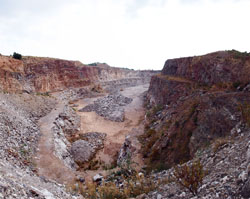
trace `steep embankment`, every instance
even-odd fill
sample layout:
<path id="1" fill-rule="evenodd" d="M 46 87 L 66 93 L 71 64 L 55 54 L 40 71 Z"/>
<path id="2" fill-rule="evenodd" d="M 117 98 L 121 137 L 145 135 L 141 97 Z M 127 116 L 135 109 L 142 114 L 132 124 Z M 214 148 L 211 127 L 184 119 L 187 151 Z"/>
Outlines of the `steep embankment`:
<path id="1" fill-rule="evenodd" d="M 22 60 L 18 60 L 5 56 L 0 56 L 0 89 L 4 91 L 13 92 L 19 92 L 23 90 L 30 92 L 48 92 L 62 90 L 68 88 L 76 88 L 109 81 L 125 79 L 129 78 L 136 83 L 143 80 L 150 81 L 151 71 L 136 71 L 127 69 L 110 67 L 107 65 L 101 64 L 97 64 L 93 66 L 85 65 L 78 61 L 71 61 L 51 58 L 29 57 L 23 57 Z"/>
<path id="2" fill-rule="evenodd" d="M 40 133 L 39 127 L 37 123 L 38 119 L 46 115 L 51 111 L 55 104 L 55 102 L 53 98 L 27 94 L 28 93 L 20 94 L 2 94 L 1 92 L 0 97 L 1 101 L 0 106 L 0 164 L 0 198 L 7 198 L 5 199 L 15 198 L 73 198 L 69 193 L 68 194 L 63 186 L 42 177 L 37 176 L 36 164 L 33 160 L 33 157 L 36 152 Z"/>
<path id="3" fill-rule="evenodd" d="M 250 76 L 250 55 L 246 53 L 242 53 L 234 51 L 217 52 L 202 56 L 175 59 L 166 61 L 165 65 L 160 75 L 154 76 L 151 81 L 150 87 L 148 93 L 148 108 L 152 108 L 148 111 L 147 118 L 147 124 L 143 141 L 145 145 L 143 152 L 145 157 L 149 158 L 151 163 L 155 161 L 168 167 L 181 162 L 186 161 L 193 157 L 198 150 L 208 145 L 218 138 L 228 136 L 234 133 L 233 129 L 237 126 L 246 123 L 246 111 L 248 110 L 250 98 L 249 88 Z"/>

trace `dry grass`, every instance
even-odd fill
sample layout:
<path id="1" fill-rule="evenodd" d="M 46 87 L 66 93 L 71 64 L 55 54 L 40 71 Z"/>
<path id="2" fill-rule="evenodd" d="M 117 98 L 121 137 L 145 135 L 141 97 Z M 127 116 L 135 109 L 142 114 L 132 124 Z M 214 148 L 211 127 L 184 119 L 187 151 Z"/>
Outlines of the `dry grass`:
<path id="1" fill-rule="evenodd" d="M 223 137 L 216 139 L 213 144 L 212 147 L 213 152 L 215 153 L 220 150 L 220 149 L 228 144 L 233 142 L 233 140 L 228 137 Z"/>
<path id="2" fill-rule="evenodd" d="M 199 188 L 202 184 L 204 176 L 205 176 L 206 172 L 203 168 L 203 166 L 200 162 L 200 160 L 196 160 L 189 165 L 186 164 L 174 167 L 174 176 L 176 183 L 189 190 L 194 196 L 198 194 L 198 190 Z"/>
<path id="3" fill-rule="evenodd" d="M 113 182 L 102 182 L 102 185 L 99 186 L 95 183 L 89 183 L 86 185 L 81 184 L 80 182 L 76 182 L 70 186 L 68 188 L 69 191 L 81 194 L 84 198 L 89 199 L 112 199 L 116 198 L 123 199 L 131 198 L 145 193 L 146 194 L 156 189 L 160 184 L 164 184 L 169 183 L 169 179 L 163 179 L 160 181 L 156 182 L 151 179 L 152 178 L 148 178 L 141 174 L 135 173 L 135 174 L 131 176 L 128 178 L 123 177 L 123 185 L 124 186 L 120 187 Z"/>
<path id="4" fill-rule="evenodd" d="M 185 83 L 189 83 L 189 84 L 193 83 L 193 82 L 185 78 L 176 76 L 172 76 L 159 74 L 157 76 L 161 78 L 167 79 L 167 80 L 171 81 L 175 81 Z"/>

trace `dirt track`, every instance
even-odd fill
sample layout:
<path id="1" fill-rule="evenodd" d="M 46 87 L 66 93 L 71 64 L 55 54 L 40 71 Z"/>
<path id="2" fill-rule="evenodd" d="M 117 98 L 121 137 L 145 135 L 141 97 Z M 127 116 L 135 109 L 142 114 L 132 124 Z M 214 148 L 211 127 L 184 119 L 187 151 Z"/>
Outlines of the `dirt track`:
<path id="1" fill-rule="evenodd" d="M 63 102 L 59 101 L 55 108 L 47 115 L 43 117 L 39 120 L 39 124 L 41 135 L 40 142 L 39 140 L 38 147 L 38 151 L 35 158 L 35 162 L 37 166 L 38 172 L 39 175 L 42 176 L 55 180 L 58 182 L 65 184 L 69 183 L 73 181 L 75 176 L 74 172 L 72 171 L 64 165 L 62 161 L 54 155 L 54 146 L 52 128 L 54 124 L 52 123 L 54 122 L 56 117 L 62 112 L 65 105 Z"/>
<path id="2" fill-rule="evenodd" d="M 101 132 L 107 134 L 103 149 L 97 153 L 96 157 L 101 160 L 105 164 L 109 164 L 112 162 L 119 151 L 127 135 L 132 133 L 135 137 L 139 133 L 143 131 L 143 126 L 141 122 L 144 118 L 144 112 L 142 94 L 148 89 L 148 85 L 141 85 L 139 86 L 126 88 L 120 93 L 125 96 L 134 99 L 129 105 L 125 106 L 125 118 L 124 122 L 115 122 L 107 120 L 93 112 L 78 112 L 81 118 L 81 133 L 94 132 Z M 42 135 L 38 145 L 38 152 L 35 158 L 35 162 L 38 170 L 38 174 L 57 181 L 64 184 L 71 183 L 74 179 L 76 174 L 83 176 L 88 180 L 97 173 L 106 173 L 101 168 L 96 171 L 89 171 L 82 173 L 73 171 L 66 167 L 61 160 L 54 155 L 53 135 L 51 131 L 55 118 L 63 111 L 64 102 L 59 100 L 57 106 L 47 115 L 39 120 L 40 131 Z M 82 108 L 98 98 L 86 98 L 76 102 L 78 109 Z M 143 164 L 141 158 L 138 156 L 136 160 L 139 164 Z M 139 147 L 139 143 L 136 143 L 136 147 Z"/>
<path id="3" fill-rule="evenodd" d="M 81 133 L 94 132 L 99 132 L 106 133 L 107 135 L 104 146 L 104 149 L 99 151 L 95 157 L 108 165 L 112 162 L 119 151 L 121 147 L 124 142 L 126 136 L 132 133 L 135 136 L 143 130 L 143 125 L 140 125 L 142 120 L 143 120 L 145 115 L 143 105 L 142 94 L 148 89 L 148 85 L 141 85 L 139 86 L 126 88 L 120 93 L 125 96 L 133 99 L 133 101 L 125 107 L 125 118 L 124 122 L 116 122 L 110 121 L 98 115 L 94 112 L 77 112 L 81 117 Z M 96 100 L 96 98 L 87 98 L 77 102 L 79 109 L 84 107 Z M 100 170 L 96 171 L 88 171 L 87 173 L 88 177 L 92 176 L 96 173 L 102 172 L 101 168 Z M 142 164 L 141 158 L 137 158 L 137 163 Z"/>

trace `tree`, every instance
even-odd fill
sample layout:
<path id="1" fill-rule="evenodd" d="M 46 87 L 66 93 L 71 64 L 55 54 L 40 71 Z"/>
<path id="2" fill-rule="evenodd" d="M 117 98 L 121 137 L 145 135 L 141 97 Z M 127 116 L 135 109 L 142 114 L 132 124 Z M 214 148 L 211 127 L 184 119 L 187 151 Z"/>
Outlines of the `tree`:
<path id="1" fill-rule="evenodd" d="M 18 53 L 14 52 L 13 54 L 13 58 L 16 59 L 22 60 L 20 59 L 22 59 L 22 55 Z"/>

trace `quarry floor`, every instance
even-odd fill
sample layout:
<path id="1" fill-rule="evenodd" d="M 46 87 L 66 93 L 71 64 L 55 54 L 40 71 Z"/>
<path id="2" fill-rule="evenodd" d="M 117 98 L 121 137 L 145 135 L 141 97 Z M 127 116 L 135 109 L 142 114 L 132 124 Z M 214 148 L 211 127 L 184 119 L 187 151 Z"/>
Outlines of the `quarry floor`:
<path id="1" fill-rule="evenodd" d="M 104 148 L 97 152 L 95 159 L 101 160 L 104 164 L 108 165 L 115 160 L 120 149 L 125 140 L 125 136 L 129 135 L 134 138 L 132 144 L 138 151 L 140 147 L 140 144 L 136 138 L 139 134 L 143 133 L 143 126 L 142 122 L 144 118 L 145 114 L 143 106 L 143 93 L 148 90 L 148 84 L 132 87 L 128 87 L 119 92 L 125 96 L 133 99 L 133 101 L 125 107 L 125 120 L 122 122 L 116 122 L 110 121 L 98 115 L 94 112 L 77 112 L 81 118 L 81 128 L 80 133 L 95 132 L 101 132 L 107 134 L 104 144 Z M 60 159 L 53 154 L 52 138 L 53 139 L 51 128 L 56 117 L 62 110 L 66 102 L 58 100 L 57 106 L 47 115 L 39 120 L 40 130 L 42 134 L 38 146 L 38 152 L 36 158 L 35 157 L 39 175 L 56 181 L 63 184 L 69 184 L 78 176 L 84 177 L 86 181 L 91 181 L 93 176 L 97 174 L 107 175 L 110 171 L 105 170 L 101 167 L 96 170 L 74 171 L 67 168 Z M 93 98 L 87 98 L 81 99 L 75 102 L 78 110 L 94 102 L 98 97 Z M 134 155 L 133 161 L 137 163 L 137 168 L 143 165 L 142 158 L 139 153 Z"/>

